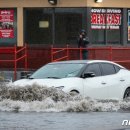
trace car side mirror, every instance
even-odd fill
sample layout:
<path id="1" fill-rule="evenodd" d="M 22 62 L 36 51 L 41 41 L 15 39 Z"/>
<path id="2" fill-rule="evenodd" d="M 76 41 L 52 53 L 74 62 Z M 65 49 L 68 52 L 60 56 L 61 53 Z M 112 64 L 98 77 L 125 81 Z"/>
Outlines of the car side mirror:
<path id="1" fill-rule="evenodd" d="M 28 73 L 26 77 L 29 78 L 32 74 L 30 72 L 29 75 Z"/>
<path id="2" fill-rule="evenodd" d="M 21 77 L 19 78 L 23 79 L 28 78 L 32 75 L 32 71 L 22 71 L 21 73 Z"/>
<path id="3" fill-rule="evenodd" d="M 93 72 L 88 72 L 83 74 L 83 78 L 88 78 L 95 77 L 95 73 Z"/>

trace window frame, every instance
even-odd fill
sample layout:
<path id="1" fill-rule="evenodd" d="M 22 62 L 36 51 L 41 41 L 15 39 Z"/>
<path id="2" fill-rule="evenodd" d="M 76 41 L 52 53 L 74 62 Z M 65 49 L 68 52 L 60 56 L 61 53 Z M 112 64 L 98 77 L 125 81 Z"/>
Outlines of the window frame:
<path id="1" fill-rule="evenodd" d="M 103 76 L 115 75 L 117 72 L 115 68 L 114 64 L 102 62 L 103 63 L 100 63 L 102 73 L 102 77 Z M 101 65 L 105 64 L 113 66 L 113 67 L 115 71 L 115 73 L 111 74 L 105 74 L 103 70 L 103 66 Z"/>
<path id="2" fill-rule="evenodd" d="M 98 77 L 102 76 L 102 71 L 100 65 L 100 63 L 96 63 L 98 62 L 94 63 L 91 63 L 87 64 L 87 65 L 84 70 L 82 74 L 82 75 L 86 72 L 87 68 L 91 65 L 96 64 L 99 66 L 100 71 L 100 75 L 96 76 L 95 74 L 95 77 Z"/>

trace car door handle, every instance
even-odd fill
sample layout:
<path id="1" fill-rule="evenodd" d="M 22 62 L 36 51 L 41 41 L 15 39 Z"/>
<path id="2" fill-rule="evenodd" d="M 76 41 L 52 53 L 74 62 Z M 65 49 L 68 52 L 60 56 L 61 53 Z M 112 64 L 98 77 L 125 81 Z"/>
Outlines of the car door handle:
<path id="1" fill-rule="evenodd" d="M 121 82 L 126 81 L 124 79 L 120 79 Z"/>
<path id="2" fill-rule="evenodd" d="M 101 84 L 105 85 L 107 83 L 103 82 Z"/>

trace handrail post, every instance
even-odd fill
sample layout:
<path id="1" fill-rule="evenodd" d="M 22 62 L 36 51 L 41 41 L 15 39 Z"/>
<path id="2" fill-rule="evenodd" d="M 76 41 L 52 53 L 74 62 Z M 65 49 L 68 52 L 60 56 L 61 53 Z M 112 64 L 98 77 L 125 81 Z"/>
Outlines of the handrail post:
<path id="1" fill-rule="evenodd" d="M 67 43 L 67 60 L 69 60 L 69 48 L 68 50 L 69 45 Z"/>
<path id="2" fill-rule="evenodd" d="M 94 48 L 93 51 L 93 59 L 96 59 L 96 48 Z"/>
<path id="3" fill-rule="evenodd" d="M 53 62 L 53 43 L 51 46 L 51 62 Z"/>
<path id="4" fill-rule="evenodd" d="M 110 46 L 109 50 L 110 48 L 110 51 L 109 60 L 112 61 L 112 46 Z"/>
<path id="5" fill-rule="evenodd" d="M 25 71 L 27 71 L 27 60 L 28 62 L 27 57 L 28 59 L 27 52 L 27 44 L 25 44 Z"/>
<path id="6" fill-rule="evenodd" d="M 15 44 L 14 51 L 15 56 L 14 59 L 14 80 L 18 79 L 17 78 L 17 72 L 16 74 L 17 68 L 17 54 L 16 56 L 17 52 L 16 46 Z"/>
<path id="7" fill-rule="evenodd" d="M 80 60 L 82 60 L 82 48 L 80 46 Z"/>

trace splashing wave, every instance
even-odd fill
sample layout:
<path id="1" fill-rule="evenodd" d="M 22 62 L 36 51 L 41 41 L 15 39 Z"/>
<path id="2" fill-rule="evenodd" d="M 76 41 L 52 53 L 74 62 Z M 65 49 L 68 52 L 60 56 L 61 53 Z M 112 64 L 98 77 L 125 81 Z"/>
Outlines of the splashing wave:
<path id="1" fill-rule="evenodd" d="M 31 85 L 33 86 L 27 86 L 23 87 L 15 86 L 9 85 L 11 86 L 1 85 L 0 88 L 0 111 L 17 111 L 15 112 L 22 111 L 26 111 L 45 112 L 104 112 L 123 111 L 130 111 L 130 100 L 123 101 L 107 100 L 95 100 L 88 97 L 84 98 L 81 95 L 73 96 L 53 87 L 49 88 L 45 86 L 40 86 L 36 84 Z"/>

